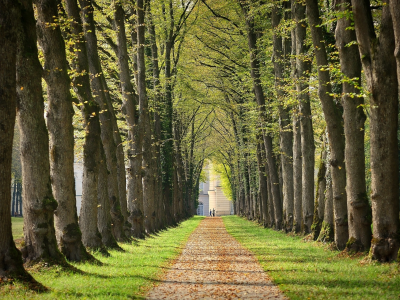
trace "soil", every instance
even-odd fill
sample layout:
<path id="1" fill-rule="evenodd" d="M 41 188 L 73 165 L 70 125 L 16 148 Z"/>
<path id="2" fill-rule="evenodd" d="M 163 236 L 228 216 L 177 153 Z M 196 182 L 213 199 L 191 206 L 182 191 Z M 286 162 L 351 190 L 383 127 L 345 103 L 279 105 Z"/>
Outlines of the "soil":
<path id="1" fill-rule="evenodd" d="M 200 224 L 190 237 L 183 251 L 159 285 L 152 289 L 147 296 L 148 300 L 173 299 L 287 299 L 279 289 L 272 282 L 251 252 L 242 247 L 232 236 L 228 234 L 221 218 L 217 217 L 207 217 Z"/>

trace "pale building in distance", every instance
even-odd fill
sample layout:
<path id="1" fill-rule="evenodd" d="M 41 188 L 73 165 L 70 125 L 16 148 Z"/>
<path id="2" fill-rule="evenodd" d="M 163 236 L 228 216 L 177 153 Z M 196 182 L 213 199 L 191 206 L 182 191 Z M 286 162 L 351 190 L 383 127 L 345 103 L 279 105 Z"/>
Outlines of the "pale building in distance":
<path id="1" fill-rule="evenodd" d="M 200 191 L 199 194 L 199 205 L 197 209 L 197 215 L 209 216 L 209 211 L 215 209 L 215 215 L 218 216 L 229 215 L 233 214 L 233 202 L 226 198 L 224 194 L 220 183 L 219 176 L 213 172 L 212 164 L 210 163 L 202 169 L 206 174 L 207 182 L 201 182 L 199 186 Z"/>

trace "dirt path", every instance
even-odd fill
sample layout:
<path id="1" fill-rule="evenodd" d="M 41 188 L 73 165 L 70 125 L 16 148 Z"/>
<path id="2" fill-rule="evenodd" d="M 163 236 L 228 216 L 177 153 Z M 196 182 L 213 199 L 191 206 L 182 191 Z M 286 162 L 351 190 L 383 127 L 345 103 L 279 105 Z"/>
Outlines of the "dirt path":
<path id="1" fill-rule="evenodd" d="M 286 299 L 276 286 L 274 286 L 253 255 L 239 244 L 232 236 L 228 234 L 221 218 L 208 218 L 204 219 L 190 237 L 182 253 L 168 272 L 160 285 L 156 287 L 147 295 L 147 299 L 157 300 L 164 299 Z"/>

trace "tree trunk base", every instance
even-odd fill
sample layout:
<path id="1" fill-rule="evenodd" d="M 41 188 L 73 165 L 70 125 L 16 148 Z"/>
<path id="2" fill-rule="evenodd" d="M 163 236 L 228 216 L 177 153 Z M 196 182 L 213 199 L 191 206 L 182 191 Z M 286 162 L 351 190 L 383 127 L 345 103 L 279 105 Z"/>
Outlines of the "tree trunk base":
<path id="1" fill-rule="evenodd" d="M 400 245 L 398 240 L 394 238 L 373 238 L 371 244 L 371 248 L 370 252 L 372 256 L 372 259 L 375 259 L 381 262 L 387 262 L 394 261 L 398 259 L 398 253 Z"/>
<path id="2" fill-rule="evenodd" d="M 44 292 L 48 290 L 45 286 L 35 280 L 24 268 L 22 259 L 20 251 L 16 247 L 14 241 L 11 239 L 9 246 L 6 251 L 0 253 L 0 286 L 4 284 L 12 284 L 15 280 L 27 285 L 29 289 L 39 292 Z"/>

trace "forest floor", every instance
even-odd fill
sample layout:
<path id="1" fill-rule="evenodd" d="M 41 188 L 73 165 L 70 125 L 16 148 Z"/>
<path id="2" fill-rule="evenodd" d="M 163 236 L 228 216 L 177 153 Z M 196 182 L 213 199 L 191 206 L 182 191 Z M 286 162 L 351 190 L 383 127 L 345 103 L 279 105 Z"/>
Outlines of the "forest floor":
<path id="1" fill-rule="evenodd" d="M 147 296 L 148 300 L 171 299 L 255 299 L 286 299 L 276 286 L 272 283 L 268 276 L 263 270 L 254 255 L 239 244 L 226 230 L 221 217 L 205 218 L 191 235 L 182 253 L 171 267 L 160 285 L 156 286 Z"/>

